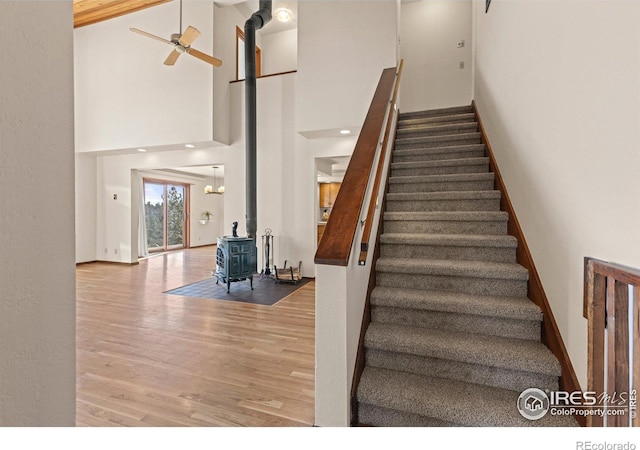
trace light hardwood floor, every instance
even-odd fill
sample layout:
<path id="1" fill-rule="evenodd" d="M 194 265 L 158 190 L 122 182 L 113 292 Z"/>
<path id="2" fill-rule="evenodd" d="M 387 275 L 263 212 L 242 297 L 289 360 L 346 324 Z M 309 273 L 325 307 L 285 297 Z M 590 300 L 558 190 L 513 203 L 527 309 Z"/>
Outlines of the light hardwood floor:
<path id="1" fill-rule="evenodd" d="M 77 273 L 77 426 L 311 426 L 314 419 L 314 282 L 309 283 L 272 307 L 241 303 L 167 295 L 164 291 L 202 280 L 210 276 L 214 260 L 215 246 L 176 252 L 154 257 L 133 266 L 98 263 L 78 265 Z"/>

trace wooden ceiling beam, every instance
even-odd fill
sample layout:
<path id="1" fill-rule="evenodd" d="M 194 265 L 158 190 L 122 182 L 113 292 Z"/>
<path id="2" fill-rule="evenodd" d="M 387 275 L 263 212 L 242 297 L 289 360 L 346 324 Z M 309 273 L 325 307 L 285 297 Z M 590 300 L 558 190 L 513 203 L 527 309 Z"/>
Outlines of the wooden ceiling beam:
<path id="1" fill-rule="evenodd" d="M 166 3 L 173 0 L 74 0 L 74 27 L 76 28 L 100 22 L 151 7 Z"/>

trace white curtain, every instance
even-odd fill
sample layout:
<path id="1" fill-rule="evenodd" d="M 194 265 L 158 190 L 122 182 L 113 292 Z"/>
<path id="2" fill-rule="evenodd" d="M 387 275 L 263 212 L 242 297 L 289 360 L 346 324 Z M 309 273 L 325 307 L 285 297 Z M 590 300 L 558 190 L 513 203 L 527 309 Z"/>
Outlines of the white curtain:
<path id="1" fill-rule="evenodd" d="M 149 255 L 148 251 L 147 238 L 146 218 L 145 209 L 145 193 L 143 176 L 139 173 L 137 173 L 138 193 L 138 249 L 139 257 L 148 257 Z"/>

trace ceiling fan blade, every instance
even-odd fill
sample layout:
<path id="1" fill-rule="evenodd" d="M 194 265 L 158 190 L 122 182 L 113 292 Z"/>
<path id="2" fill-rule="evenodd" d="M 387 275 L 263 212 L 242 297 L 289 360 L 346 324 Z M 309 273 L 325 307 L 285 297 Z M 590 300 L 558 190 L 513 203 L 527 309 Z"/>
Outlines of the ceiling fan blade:
<path id="1" fill-rule="evenodd" d="M 188 26 L 184 33 L 182 35 L 179 40 L 179 42 L 182 46 L 187 47 L 198 37 L 199 37 L 201 33 L 195 28 L 191 26 Z"/>
<path id="2" fill-rule="evenodd" d="M 191 48 L 187 48 L 186 51 L 189 54 L 195 57 L 216 67 L 220 67 L 222 65 L 222 61 L 212 56 L 210 56 L 195 49 Z"/>
<path id="3" fill-rule="evenodd" d="M 130 28 L 130 30 L 134 32 L 151 38 L 168 44 L 174 44 L 170 41 L 165 39 L 147 32 L 134 28 Z"/>
<path id="4" fill-rule="evenodd" d="M 165 65 L 167 65 L 171 66 L 175 64 L 179 57 L 181 53 L 176 50 L 173 50 L 164 62 Z"/>

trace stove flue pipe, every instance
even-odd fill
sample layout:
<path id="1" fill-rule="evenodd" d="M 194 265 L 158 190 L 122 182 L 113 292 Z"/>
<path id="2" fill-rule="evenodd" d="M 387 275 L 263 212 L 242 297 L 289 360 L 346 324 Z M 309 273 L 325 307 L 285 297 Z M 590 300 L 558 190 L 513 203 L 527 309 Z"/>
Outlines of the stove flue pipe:
<path id="1" fill-rule="evenodd" d="M 257 116 L 256 93 L 256 44 L 255 39 L 256 31 L 266 25 L 272 19 L 272 0 L 259 0 L 259 10 L 252 15 L 246 22 L 244 27 L 245 39 L 245 90 L 246 130 L 245 134 L 246 144 L 246 227 L 248 237 L 256 241 L 257 221 Z"/>

